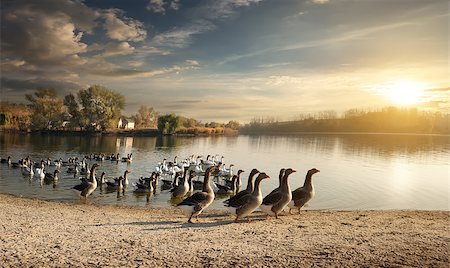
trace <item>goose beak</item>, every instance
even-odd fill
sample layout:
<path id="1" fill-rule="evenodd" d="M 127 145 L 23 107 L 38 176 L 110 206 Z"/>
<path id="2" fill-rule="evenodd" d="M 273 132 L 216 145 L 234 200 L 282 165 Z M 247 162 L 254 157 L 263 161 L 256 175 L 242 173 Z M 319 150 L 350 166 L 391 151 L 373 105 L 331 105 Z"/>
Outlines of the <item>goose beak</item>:
<path id="1" fill-rule="evenodd" d="M 292 173 L 297 172 L 296 170 L 292 170 Z"/>

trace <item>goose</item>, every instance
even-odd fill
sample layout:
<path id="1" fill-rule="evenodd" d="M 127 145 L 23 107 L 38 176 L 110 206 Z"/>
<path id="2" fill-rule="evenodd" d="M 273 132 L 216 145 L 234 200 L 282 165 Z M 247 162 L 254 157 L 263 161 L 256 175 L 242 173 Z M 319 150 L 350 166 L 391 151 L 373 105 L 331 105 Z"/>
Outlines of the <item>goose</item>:
<path id="1" fill-rule="evenodd" d="M 97 181 L 95 176 L 95 172 L 96 168 L 100 166 L 99 164 L 95 163 L 94 163 L 91 168 L 89 178 L 88 180 L 82 182 L 82 183 L 75 186 L 72 188 L 76 191 L 79 192 L 79 196 L 85 198 L 83 199 L 87 200 L 87 197 L 93 193 L 97 187 Z"/>
<path id="2" fill-rule="evenodd" d="M 219 172 L 219 176 L 225 177 L 227 178 L 231 178 L 234 174 L 233 175 L 233 170 L 234 164 L 230 164 L 228 169 L 227 169 L 224 164 L 223 167 L 221 171 Z"/>
<path id="3" fill-rule="evenodd" d="M 11 163 L 11 157 L 9 156 L 5 159 L 6 158 L 2 158 L 0 162 L 3 163 L 7 163 L 9 166 Z"/>
<path id="4" fill-rule="evenodd" d="M 279 186 L 271 191 L 263 200 L 263 205 L 264 203 L 264 199 L 265 201 L 266 197 L 268 197 L 275 194 L 276 192 L 280 191 L 280 189 L 282 185 L 283 178 L 285 171 L 285 170 L 283 167 L 281 170 L 280 168 L 279 175 Z"/>
<path id="5" fill-rule="evenodd" d="M 124 171 L 123 180 L 123 186 L 126 188 L 128 185 L 129 184 L 128 175 L 131 171 L 127 170 Z"/>
<path id="6" fill-rule="evenodd" d="M 172 194 L 172 198 L 182 198 L 186 195 L 189 190 L 189 182 L 187 178 L 186 178 L 187 176 L 188 168 L 184 168 L 184 174 L 181 180 L 180 184 L 175 187 L 171 189 Z"/>
<path id="7" fill-rule="evenodd" d="M 34 170 L 33 168 L 34 164 L 32 163 L 30 163 L 30 165 L 26 167 L 22 170 L 22 174 L 25 176 L 28 176 L 32 178 L 34 175 Z"/>
<path id="8" fill-rule="evenodd" d="M 132 161 L 132 153 L 128 154 L 127 153 L 127 157 L 122 157 L 122 162 L 124 162 L 131 163 Z"/>
<path id="9" fill-rule="evenodd" d="M 231 186 L 225 185 L 216 184 L 217 188 L 217 189 L 215 192 L 216 194 L 227 195 L 235 194 L 237 186 L 236 187 L 237 179 L 237 175 L 233 175 L 232 179 L 231 180 Z"/>
<path id="10" fill-rule="evenodd" d="M 47 173 L 49 172 L 45 173 L 45 175 L 44 180 L 48 181 L 52 181 L 54 182 L 59 180 L 58 173 L 60 173 L 60 172 L 57 168 L 53 173 L 54 174 L 50 173 Z"/>
<path id="11" fill-rule="evenodd" d="M 278 215 L 288 204 L 292 200 L 292 195 L 288 181 L 288 176 L 296 171 L 288 167 L 284 172 L 281 182 L 281 184 L 278 190 L 274 191 L 265 197 L 260 207 L 262 212 L 266 213 L 269 216 L 275 216 L 278 220 Z M 282 173 L 280 170 L 280 175 Z"/>
<path id="12" fill-rule="evenodd" d="M 207 169 L 204 176 L 203 191 L 194 193 L 192 196 L 186 198 L 180 203 L 176 206 L 180 207 L 186 216 L 189 217 L 188 223 L 192 223 L 192 217 L 196 216 L 198 222 L 198 215 L 212 203 L 214 199 L 215 195 L 211 187 L 210 182 L 210 176 L 212 172 L 217 168 L 213 166 Z"/>
<path id="13" fill-rule="evenodd" d="M 240 188 L 241 184 L 241 175 L 244 171 L 240 169 L 241 170 L 238 170 L 237 174 L 232 176 L 236 176 L 236 190 L 238 190 Z M 225 181 L 227 186 L 231 188 L 232 184 L 232 180 L 227 180 Z"/>
<path id="14" fill-rule="evenodd" d="M 152 174 L 151 177 L 147 178 L 140 178 L 139 182 L 134 184 L 134 186 L 137 188 L 133 191 L 136 193 L 145 193 L 152 192 L 154 191 L 153 182 L 155 179 L 155 174 Z"/>
<path id="15" fill-rule="evenodd" d="M 35 173 L 36 177 L 40 179 L 41 180 L 43 180 L 45 177 L 45 173 L 46 175 L 44 168 L 44 161 L 41 161 L 41 166 L 35 168 L 36 172 Z"/>
<path id="16" fill-rule="evenodd" d="M 107 190 L 122 190 L 123 188 L 123 183 L 124 179 L 121 175 L 119 178 L 115 178 L 114 181 L 114 182 L 107 181 L 106 183 L 107 187 Z"/>
<path id="17" fill-rule="evenodd" d="M 248 222 L 250 222 L 249 215 L 261 205 L 263 200 L 261 191 L 260 184 L 263 179 L 270 178 L 266 173 L 262 172 L 263 173 L 259 173 L 255 181 L 253 192 L 242 197 L 236 202 L 232 205 L 228 205 L 228 209 L 236 215 L 235 222 L 238 222 L 239 218 L 243 217 L 247 217 Z"/>
<path id="18" fill-rule="evenodd" d="M 244 196 L 253 192 L 253 178 L 259 171 L 255 168 L 250 172 L 247 184 L 247 188 L 244 190 L 239 192 L 234 196 L 224 201 L 225 206 L 226 205 L 230 205 L 232 206 L 236 204 L 239 200 L 241 198 Z"/>
<path id="19" fill-rule="evenodd" d="M 312 181 L 312 176 L 317 173 L 321 171 L 313 167 L 313 169 L 308 170 L 307 174 L 306 175 L 304 184 L 302 187 L 298 188 L 292 192 L 292 201 L 288 203 L 289 211 L 290 214 L 292 209 L 296 208 L 298 209 L 298 213 L 300 213 L 300 209 L 309 201 L 314 197 L 315 193 L 315 192 Z"/>
<path id="20" fill-rule="evenodd" d="M 105 176 L 105 172 L 102 172 L 99 179 L 98 179 L 97 183 L 101 185 L 100 186 L 106 183 Z"/>

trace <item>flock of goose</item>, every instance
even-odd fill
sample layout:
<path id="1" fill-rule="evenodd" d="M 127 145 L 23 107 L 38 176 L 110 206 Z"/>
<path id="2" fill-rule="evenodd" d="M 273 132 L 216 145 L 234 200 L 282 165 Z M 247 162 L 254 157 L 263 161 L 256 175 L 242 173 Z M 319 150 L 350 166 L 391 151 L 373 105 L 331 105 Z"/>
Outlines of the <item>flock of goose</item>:
<path id="1" fill-rule="evenodd" d="M 235 173 L 233 164 L 225 166 L 222 157 L 208 155 L 204 160 L 202 156 L 191 156 L 179 162 L 176 155 L 173 161 L 168 161 L 164 159 L 156 165 L 150 177 L 140 177 L 138 181 L 133 184 L 135 193 L 147 193 L 147 199 L 153 194 L 161 183 L 161 191 L 169 191 L 174 202 L 183 212 L 191 224 L 193 216 L 197 219 L 202 212 L 211 205 L 217 195 L 229 195 L 230 197 L 223 202 L 225 207 L 235 215 L 235 222 L 246 217 L 250 221 L 249 216 L 258 208 L 269 217 L 278 217 L 283 211 L 289 209 L 290 214 L 294 208 L 299 211 L 306 203 L 314 197 L 315 193 L 312 181 L 312 176 L 320 171 L 315 168 L 308 170 L 303 186 L 292 191 L 288 181 L 289 176 L 296 171 L 291 168 L 281 169 L 278 176 L 279 186 L 263 198 L 260 185 L 263 180 L 270 178 L 265 172 L 261 172 L 255 168 L 249 174 L 246 188 L 239 191 L 242 183 L 241 174 L 246 171 L 240 169 Z M 1 163 L 5 163 L 12 168 L 19 168 L 24 176 L 34 177 L 46 182 L 55 182 L 59 180 L 59 175 L 62 167 L 67 167 L 67 173 L 72 174 L 75 178 L 79 175 L 80 183 L 71 188 L 82 198 L 86 200 L 97 188 L 122 192 L 129 186 L 128 175 L 131 171 L 127 168 L 122 176 L 112 179 L 106 179 L 103 171 L 98 178 L 97 171 L 103 161 L 125 162 L 129 165 L 133 161 L 132 154 L 122 157 L 118 154 L 107 155 L 103 154 L 96 155 L 93 154 L 80 158 L 71 156 L 66 162 L 62 159 L 54 160 L 47 159 L 36 163 L 28 157 L 12 163 L 11 157 L 1 159 Z M 55 168 L 53 172 L 47 172 L 51 167 Z M 204 180 L 199 180 L 202 175 Z"/>

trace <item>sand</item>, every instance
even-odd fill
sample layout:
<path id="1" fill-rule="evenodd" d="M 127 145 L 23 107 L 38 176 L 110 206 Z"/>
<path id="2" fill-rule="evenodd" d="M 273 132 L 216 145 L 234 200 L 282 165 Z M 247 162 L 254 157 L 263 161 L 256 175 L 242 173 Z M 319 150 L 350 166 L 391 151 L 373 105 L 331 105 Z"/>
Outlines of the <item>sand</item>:
<path id="1" fill-rule="evenodd" d="M 16 197 L 8 195 L 0 195 L 0 267 L 148 267 L 152 266 L 179 267 L 225 267 L 229 266 L 246 267 L 353 266 L 416 266 L 449 267 L 450 240 L 448 211 L 304 211 L 300 214 L 266 220 L 262 214 L 255 213 L 251 222 L 233 223 L 233 218 L 224 211 L 206 210 L 198 223 L 190 224 L 177 208 L 154 209 L 52 202 Z"/>

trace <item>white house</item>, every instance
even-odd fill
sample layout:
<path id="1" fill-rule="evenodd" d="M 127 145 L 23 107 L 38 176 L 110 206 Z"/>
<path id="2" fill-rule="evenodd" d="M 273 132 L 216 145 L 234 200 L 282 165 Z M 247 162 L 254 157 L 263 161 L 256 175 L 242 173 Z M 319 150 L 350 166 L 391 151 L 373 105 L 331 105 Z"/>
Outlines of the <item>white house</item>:
<path id="1" fill-rule="evenodd" d="M 120 129 L 126 129 L 124 130 L 134 129 L 135 125 L 135 122 L 130 121 L 129 119 L 121 118 L 120 117 L 118 124 L 117 128 L 118 127 Z"/>

